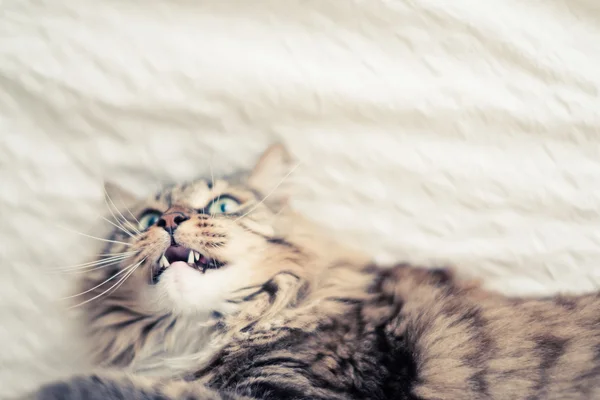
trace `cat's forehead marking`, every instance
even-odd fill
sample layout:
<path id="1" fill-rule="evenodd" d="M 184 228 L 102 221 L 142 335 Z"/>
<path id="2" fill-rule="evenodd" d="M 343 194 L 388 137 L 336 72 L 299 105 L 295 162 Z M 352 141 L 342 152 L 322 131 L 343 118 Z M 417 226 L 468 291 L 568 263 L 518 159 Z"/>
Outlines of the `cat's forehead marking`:
<path id="1" fill-rule="evenodd" d="M 214 182 L 212 181 L 199 181 L 193 184 L 184 192 L 179 200 L 185 203 L 189 206 L 196 209 L 201 209 L 207 206 L 210 201 L 216 196 L 226 190 L 229 186 L 228 182 L 221 180 L 215 180 Z"/>

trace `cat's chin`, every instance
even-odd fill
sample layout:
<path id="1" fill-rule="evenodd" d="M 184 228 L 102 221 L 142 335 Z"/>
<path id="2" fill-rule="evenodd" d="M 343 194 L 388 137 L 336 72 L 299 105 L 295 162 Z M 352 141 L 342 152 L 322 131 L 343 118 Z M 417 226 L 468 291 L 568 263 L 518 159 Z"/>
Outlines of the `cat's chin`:
<path id="1" fill-rule="evenodd" d="M 174 262 L 161 275 L 160 279 L 151 289 L 151 295 L 158 308 L 180 314 L 209 314 L 215 311 L 224 314 L 234 311 L 235 305 L 227 302 L 232 289 L 242 287 L 249 279 L 248 266 L 238 265 L 234 263 L 218 269 L 212 269 L 202 272 L 184 262 Z"/>

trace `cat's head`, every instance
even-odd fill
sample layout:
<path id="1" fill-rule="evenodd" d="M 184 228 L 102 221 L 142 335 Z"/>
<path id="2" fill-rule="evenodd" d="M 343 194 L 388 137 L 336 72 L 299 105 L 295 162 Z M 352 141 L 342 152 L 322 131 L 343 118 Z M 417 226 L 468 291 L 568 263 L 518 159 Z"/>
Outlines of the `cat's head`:
<path id="1" fill-rule="evenodd" d="M 275 275 L 285 270 L 291 274 L 302 274 L 299 261 L 311 250 L 293 240 L 295 227 L 281 210 L 285 207 L 287 190 L 281 185 L 296 164 L 281 145 L 274 145 L 266 151 L 251 172 L 224 179 L 202 179 L 169 187 L 144 200 L 138 200 L 113 185 L 106 186 L 110 204 L 126 204 L 114 213 L 115 220 L 120 222 L 110 238 L 107 253 L 120 262 L 87 279 L 86 287 L 91 287 L 111 277 L 110 282 L 89 293 L 94 294 L 113 284 L 119 284 L 113 295 L 167 312 L 184 313 L 227 313 L 234 309 L 241 296 L 249 296 Z"/>

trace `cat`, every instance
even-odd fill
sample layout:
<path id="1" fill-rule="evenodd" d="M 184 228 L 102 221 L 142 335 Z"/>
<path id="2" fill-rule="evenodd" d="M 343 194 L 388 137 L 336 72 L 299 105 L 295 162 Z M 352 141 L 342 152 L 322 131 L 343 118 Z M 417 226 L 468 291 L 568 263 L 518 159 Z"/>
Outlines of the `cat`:
<path id="1" fill-rule="evenodd" d="M 208 179 L 172 186 L 142 202 L 113 185 L 106 185 L 110 203 L 120 205 L 113 214 L 119 225 L 108 239 L 106 253 L 111 254 L 90 267 L 82 281 L 82 296 L 77 298 L 84 311 L 84 327 L 96 365 L 112 369 L 48 384 L 26 397 L 43 400 L 124 399 L 148 400 L 193 399 L 428 399 L 600 399 L 600 297 L 597 293 L 578 296 L 559 295 L 542 299 L 510 298 L 491 292 L 445 268 L 431 269 L 402 264 L 385 267 L 376 265 L 359 250 L 338 242 L 330 232 L 286 207 L 294 189 L 285 178 L 294 162 L 284 147 L 275 144 L 265 152 L 252 171 L 216 180 Z"/>

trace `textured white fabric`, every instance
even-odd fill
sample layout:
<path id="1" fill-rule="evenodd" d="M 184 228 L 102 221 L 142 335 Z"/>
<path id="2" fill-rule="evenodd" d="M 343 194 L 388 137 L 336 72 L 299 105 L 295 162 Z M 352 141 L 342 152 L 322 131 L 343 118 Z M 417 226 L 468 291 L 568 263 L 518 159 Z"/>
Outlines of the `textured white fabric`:
<path id="1" fill-rule="evenodd" d="M 600 281 L 600 12 L 597 0 L 532 1 L 512 0 L 395 1 L 307 0 L 143 0 L 59 0 L 49 1 L 3 0 L 0 26 L 0 209 L 1 217 L 0 322 L 0 399 L 41 381 L 81 369 L 75 339 L 59 300 L 70 277 L 47 273 L 55 265 L 77 264 L 98 250 L 96 242 L 58 228 L 58 224 L 83 233 L 102 222 L 97 215 L 105 213 L 100 182 L 106 176 L 144 195 L 157 187 L 157 182 L 209 174 L 210 164 L 216 175 L 249 165 L 270 141 L 282 140 L 303 163 L 294 176 L 301 188 L 295 206 L 378 257 L 434 264 L 454 264 L 467 273 L 485 278 L 488 286 L 510 293 L 549 293 L 561 290 L 592 290 Z"/>

